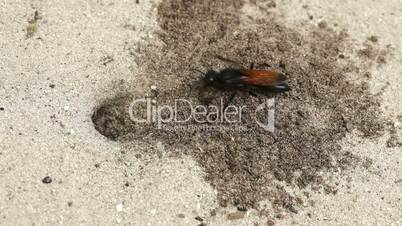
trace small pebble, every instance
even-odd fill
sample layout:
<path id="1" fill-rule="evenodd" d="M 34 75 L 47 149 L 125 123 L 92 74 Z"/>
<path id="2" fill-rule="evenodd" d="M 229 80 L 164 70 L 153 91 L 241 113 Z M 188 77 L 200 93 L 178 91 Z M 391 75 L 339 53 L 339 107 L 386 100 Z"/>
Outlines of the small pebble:
<path id="1" fill-rule="evenodd" d="M 120 203 L 116 205 L 116 209 L 118 212 L 122 212 L 123 210 L 123 205 L 124 204 Z"/>
<path id="2" fill-rule="evenodd" d="M 55 84 L 50 84 L 49 87 L 51 88 L 55 88 Z"/>
<path id="3" fill-rule="evenodd" d="M 203 221 L 204 220 L 200 217 L 198 216 L 194 218 L 196 219 L 195 220 L 199 221 Z"/>
<path id="4" fill-rule="evenodd" d="M 51 177 L 47 176 L 43 178 L 42 181 L 44 184 L 48 184 L 52 182 L 52 181 Z"/>
<path id="5" fill-rule="evenodd" d="M 210 211 L 210 215 L 214 217 L 215 216 L 217 215 L 216 210 L 217 209 L 214 209 Z"/>
<path id="6" fill-rule="evenodd" d="M 151 90 L 156 90 L 157 88 L 157 87 L 153 85 L 149 88 L 151 88 Z"/>
<path id="7" fill-rule="evenodd" d="M 326 28 L 327 26 L 327 25 L 326 21 L 321 21 L 318 23 L 318 27 L 322 29 Z"/>
<path id="8" fill-rule="evenodd" d="M 37 32 L 38 28 L 37 23 L 36 21 L 32 21 L 30 22 L 29 22 L 26 28 L 26 32 L 27 32 L 26 36 L 29 37 L 33 36 L 33 34 Z"/>
<path id="9" fill-rule="evenodd" d="M 235 213 L 230 213 L 226 215 L 226 219 L 229 220 L 238 220 L 244 218 L 245 214 L 245 212 L 233 212 Z"/>
<path id="10" fill-rule="evenodd" d="M 378 37 L 374 35 L 372 36 L 371 36 L 368 38 L 370 41 L 376 43 L 374 42 L 378 42 Z"/>
<path id="11" fill-rule="evenodd" d="M 267 226 L 271 226 L 275 225 L 275 223 L 272 219 L 268 219 L 267 222 Z"/>

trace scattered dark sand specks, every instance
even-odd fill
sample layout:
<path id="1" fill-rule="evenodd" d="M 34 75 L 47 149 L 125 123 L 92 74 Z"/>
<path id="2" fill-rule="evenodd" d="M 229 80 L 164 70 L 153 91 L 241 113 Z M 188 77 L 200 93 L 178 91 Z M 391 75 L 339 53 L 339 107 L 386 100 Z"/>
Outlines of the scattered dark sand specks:
<path id="1" fill-rule="evenodd" d="M 391 148 L 398 147 L 402 147 L 402 137 L 397 133 L 402 129 L 396 125 L 398 124 L 392 122 L 388 122 L 388 129 L 390 137 L 389 138 L 386 143 L 387 147 Z"/>
<path id="2" fill-rule="evenodd" d="M 367 64 L 371 65 L 375 63 L 379 65 L 386 64 L 387 57 L 391 51 L 393 47 L 389 45 L 385 48 L 381 48 L 378 43 L 378 39 L 376 36 L 372 36 L 368 38 L 368 39 L 364 44 L 364 48 L 358 51 L 358 55 L 365 60 Z"/>
<path id="3" fill-rule="evenodd" d="M 262 209 L 258 203 L 263 200 L 269 200 L 277 211 L 277 216 L 284 216 L 279 212 L 284 211 L 296 213 L 300 205 L 300 199 L 288 193 L 277 181 L 294 184 L 302 189 L 310 185 L 314 188 L 323 188 L 328 193 L 337 192 L 323 180 L 321 172 L 328 172 L 339 168 L 344 169 L 355 164 L 360 160 L 351 153 L 343 153 L 339 142 L 348 132 L 357 131 L 364 137 L 375 137 L 383 132 L 383 122 L 381 118 L 378 100 L 368 92 L 365 83 L 350 82 L 348 75 L 352 73 L 358 74 L 359 78 L 366 79 L 363 73 L 368 68 L 361 68 L 347 57 L 339 57 L 348 46 L 348 35 L 344 32 L 336 33 L 326 26 L 314 27 L 305 27 L 311 32 L 302 34 L 276 21 L 274 16 L 265 20 L 242 17 L 241 9 L 244 3 L 240 0 L 216 1 L 212 0 L 196 1 L 163 0 L 158 7 L 158 21 L 161 29 L 158 33 L 158 39 L 163 45 L 151 45 L 139 51 L 137 63 L 143 67 L 147 73 L 142 79 L 150 79 L 158 88 L 158 92 L 151 95 L 156 103 L 173 103 L 176 98 L 186 98 L 197 104 L 204 103 L 199 91 L 190 85 L 201 75 L 193 70 L 221 69 L 233 65 L 219 60 L 214 56 L 220 56 L 241 63 L 240 67 L 248 67 L 252 62 L 258 67 L 269 65 L 280 70 L 288 76 L 291 92 L 275 95 L 275 135 L 256 125 L 254 109 L 261 104 L 262 99 L 244 94 L 234 98 L 232 104 L 239 106 L 246 104 L 248 108 L 244 113 L 242 124 L 248 132 L 233 130 L 192 130 L 174 129 L 170 131 L 157 129 L 155 124 L 143 124 L 135 123 L 129 119 L 128 110 L 133 95 L 121 96 L 106 101 L 97 108 L 92 118 L 96 129 L 106 137 L 126 143 L 136 139 L 146 140 L 150 142 L 160 141 L 166 146 L 166 150 L 173 155 L 179 152 L 192 156 L 206 172 L 206 180 L 210 182 L 218 192 L 219 203 L 223 206 L 233 205 L 248 208 Z M 219 103 L 220 94 L 211 91 L 210 103 Z M 369 49 L 365 56 L 372 57 Z M 193 121 L 190 126 L 200 126 Z M 228 99 L 229 94 L 224 94 L 224 100 Z"/>

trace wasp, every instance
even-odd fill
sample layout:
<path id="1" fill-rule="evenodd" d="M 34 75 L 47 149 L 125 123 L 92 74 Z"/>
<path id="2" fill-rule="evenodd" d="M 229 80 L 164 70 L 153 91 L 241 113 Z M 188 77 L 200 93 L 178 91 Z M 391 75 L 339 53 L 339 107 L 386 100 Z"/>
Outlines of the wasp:
<path id="1" fill-rule="evenodd" d="M 285 75 L 275 70 L 256 70 L 252 69 L 248 70 L 243 70 L 231 68 L 227 68 L 218 72 L 213 70 L 209 70 L 205 75 L 203 79 L 204 84 L 212 87 L 222 91 L 233 91 L 238 90 L 243 91 L 258 92 L 282 92 L 289 91 L 290 89 Z"/>
<path id="2" fill-rule="evenodd" d="M 221 91 L 247 91 L 251 94 L 255 94 L 255 92 L 264 93 L 278 93 L 285 92 L 290 90 L 288 83 L 287 78 L 284 74 L 274 69 L 268 70 L 254 69 L 254 64 L 251 64 L 250 69 L 239 69 L 230 67 L 224 69 L 220 71 L 210 70 L 205 73 L 201 79 L 203 86 L 209 86 Z"/>

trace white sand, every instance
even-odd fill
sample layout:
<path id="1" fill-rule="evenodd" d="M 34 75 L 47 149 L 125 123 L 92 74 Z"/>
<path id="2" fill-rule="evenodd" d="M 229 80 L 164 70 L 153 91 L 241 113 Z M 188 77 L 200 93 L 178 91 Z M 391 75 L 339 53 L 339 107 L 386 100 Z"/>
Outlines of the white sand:
<path id="1" fill-rule="evenodd" d="M 214 189 L 202 180 L 202 172 L 191 159 L 169 159 L 164 157 L 147 165 L 134 157 L 135 150 L 126 150 L 125 158 L 120 157 L 123 147 L 102 137 L 93 127 L 90 117 L 93 109 L 99 102 L 122 89 L 131 89 L 125 85 L 135 82 L 135 74 L 140 69 L 134 62 L 135 57 L 129 54 L 138 41 L 147 43 L 157 26 L 154 5 L 144 0 L 137 4 L 133 1 L 66 1 L 44 1 L 0 0 L 0 107 L 4 107 L 4 111 L 0 111 L 0 225 L 53 225 L 57 224 L 78 225 L 109 225 L 116 224 L 139 225 L 196 225 L 195 216 L 204 216 L 217 205 Z M 356 225 L 402 225 L 402 183 L 394 183 L 402 178 L 402 148 L 384 148 L 387 135 L 377 140 L 362 140 L 352 134 L 344 143 L 344 148 L 374 160 L 372 169 L 357 168 L 342 180 L 338 194 L 333 196 L 314 194 L 315 206 L 302 209 L 299 214 L 286 216 L 279 224 Z M 395 123 L 402 114 L 402 51 L 402 0 L 374 1 L 363 0 L 333 1 L 295 1 L 281 0 L 275 10 L 291 26 L 302 28 L 303 23 L 317 23 L 321 20 L 327 21 L 330 27 L 336 22 L 339 29 L 346 28 L 357 46 L 361 46 L 368 36 L 377 34 L 381 46 L 392 45 L 395 50 L 386 64 L 380 67 L 373 66 L 372 92 L 377 93 L 386 83 L 390 83 L 383 94 L 383 108 L 386 116 Z M 26 27 L 35 10 L 39 11 L 42 18 L 38 22 L 38 32 L 26 40 Z M 252 224 L 256 218 L 251 211 L 250 217 L 234 222 L 227 221 L 221 212 L 210 223 L 218 225 L 235 223 L 239 225 Z M 43 184 L 41 179 L 48 175 L 54 180 L 49 184 Z M 114 59 L 105 65 L 108 56 Z M 315 16 L 313 20 L 308 19 L 309 15 Z M 183 219 L 176 214 L 185 214 Z M 157 147 L 137 147 L 143 149 Z"/>

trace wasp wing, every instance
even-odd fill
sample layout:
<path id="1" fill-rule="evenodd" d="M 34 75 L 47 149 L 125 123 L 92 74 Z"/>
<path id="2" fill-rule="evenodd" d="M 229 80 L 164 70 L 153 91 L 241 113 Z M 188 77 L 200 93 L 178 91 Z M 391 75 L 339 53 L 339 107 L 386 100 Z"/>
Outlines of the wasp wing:
<path id="1" fill-rule="evenodd" d="M 289 90 L 289 86 L 288 85 L 286 76 L 283 74 L 274 70 L 244 70 L 242 74 L 243 74 L 242 81 L 247 84 L 259 87 L 264 87 L 277 89 L 279 91 L 285 91 Z"/>

